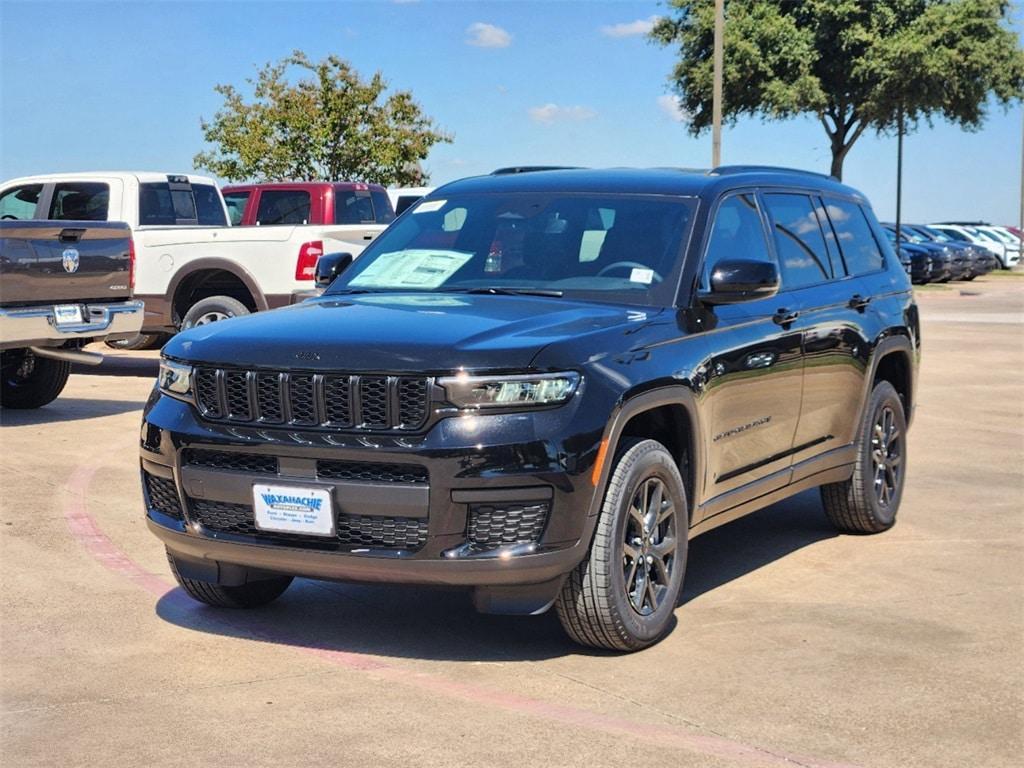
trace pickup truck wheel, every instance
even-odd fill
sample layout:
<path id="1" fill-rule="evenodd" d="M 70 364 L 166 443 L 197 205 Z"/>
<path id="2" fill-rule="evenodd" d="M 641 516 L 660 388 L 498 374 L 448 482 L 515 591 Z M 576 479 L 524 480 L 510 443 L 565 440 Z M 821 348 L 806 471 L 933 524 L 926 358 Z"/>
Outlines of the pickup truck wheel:
<path id="1" fill-rule="evenodd" d="M 906 440 L 907 428 L 903 404 L 894 387 L 887 381 L 880 381 L 872 391 L 861 427 L 857 445 L 857 456 L 852 479 L 842 482 L 821 486 L 821 497 L 826 514 L 834 525 L 843 532 L 859 534 L 879 533 L 893 527 L 901 498 L 906 471 Z"/>
<path id="2" fill-rule="evenodd" d="M 163 333 L 141 334 L 141 333 L 133 337 L 105 342 L 107 346 L 114 349 L 135 351 L 141 350 L 160 349 L 169 337 L 168 334 Z"/>
<path id="3" fill-rule="evenodd" d="M 180 575 L 173 554 L 168 550 L 166 554 L 172 572 L 178 583 L 193 599 L 215 607 L 238 608 L 253 608 L 268 604 L 283 594 L 294 579 L 290 576 L 282 576 L 269 579 L 250 582 L 236 586 L 228 586 L 186 578 Z"/>
<path id="4" fill-rule="evenodd" d="M 243 315 L 249 314 L 248 308 L 238 300 L 227 296 L 214 296 L 200 300 L 189 308 L 184 317 L 181 326 L 182 330 Z"/>
<path id="5" fill-rule="evenodd" d="M 558 616 L 567 634 L 579 644 L 617 651 L 636 651 L 655 643 L 667 633 L 677 604 L 686 564 L 689 519 L 683 481 L 671 455 L 663 445 L 653 440 L 628 439 L 623 442 L 607 489 L 588 557 L 568 576 L 556 604 Z"/>
<path id="6" fill-rule="evenodd" d="M 66 384 L 70 373 L 70 363 L 67 361 L 37 357 L 27 350 L 11 350 L 0 357 L 2 372 L 2 391 L 0 391 L 0 405 L 5 408 L 18 409 L 31 409 L 40 407 L 51 402 L 59 396 Z"/>

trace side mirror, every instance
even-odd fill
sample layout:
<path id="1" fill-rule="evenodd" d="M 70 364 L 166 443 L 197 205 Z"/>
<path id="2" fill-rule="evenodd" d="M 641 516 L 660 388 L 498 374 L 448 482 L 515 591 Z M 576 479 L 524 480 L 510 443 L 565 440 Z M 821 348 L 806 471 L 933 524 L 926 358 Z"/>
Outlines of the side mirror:
<path id="1" fill-rule="evenodd" d="M 700 293 L 700 299 L 707 304 L 735 304 L 770 297 L 777 293 L 780 285 L 779 271 L 774 263 L 762 261 L 737 259 L 720 261 L 714 268 L 710 278 L 710 291 Z"/>
<path id="2" fill-rule="evenodd" d="M 345 253 L 331 253 L 322 255 L 317 262 L 315 272 L 315 283 L 318 288 L 325 288 L 331 284 L 337 276 L 341 274 L 353 261 L 353 257 L 351 253 L 343 252 Z"/>

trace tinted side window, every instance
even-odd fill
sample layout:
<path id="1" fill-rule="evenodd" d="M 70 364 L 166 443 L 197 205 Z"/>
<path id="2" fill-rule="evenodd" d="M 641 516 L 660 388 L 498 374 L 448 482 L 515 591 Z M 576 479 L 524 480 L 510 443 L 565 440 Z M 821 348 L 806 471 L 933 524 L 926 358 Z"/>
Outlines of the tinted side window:
<path id="1" fill-rule="evenodd" d="M 223 226 L 227 223 L 218 190 L 214 186 L 205 184 L 196 184 L 191 187 L 195 202 L 196 217 L 199 225 L 208 226 Z"/>
<path id="2" fill-rule="evenodd" d="M 42 184 L 30 184 L 11 188 L 0 195 L 0 219 L 7 220 L 21 220 L 32 219 L 35 215 L 35 211 L 43 186 Z"/>
<path id="3" fill-rule="evenodd" d="M 335 224 L 360 224 L 375 223 L 373 203 L 369 192 L 342 190 L 335 193 Z"/>
<path id="4" fill-rule="evenodd" d="M 237 225 L 241 222 L 246 206 L 248 200 L 251 194 L 248 190 L 241 192 L 232 192 L 224 194 L 224 199 L 228 210 L 229 220 L 232 225 Z"/>
<path id="5" fill-rule="evenodd" d="M 396 215 L 389 198 L 385 191 L 371 191 L 371 195 L 376 223 L 381 224 L 387 224 L 394 220 Z"/>
<path id="6" fill-rule="evenodd" d="M 783 285 L 789 289 L 820 283 L 831 278 L 831 271 L 828 255 L 819 222 L 809 197 L 802 194 L 771 193 L 763 195 L 771 220 L 774 240 L 780 264 Z"/>
<path id="7" fill-rule="evenodd" d="M 260 195 L 257 213 L 257 223 L 262 225 L 307 224 L 310 216 L 310 194 L 303 190 L 263 190 Z"/>
<path id="8" fill-rule="evenodd" d="M 864 213 L 858 204 L 834 198 L 824 198 L 828 216 L 834 229 L 848 274 L 853 275 L 861 275 L 880 270 L 884 267 L 883 255 L 875 239 Z"/>
<path id="9" fill-rule="evenodd" d="M 109 201 L 109 187 L 106 183 L 91 182 L 63 183 L 55 185 L 49 213 L 47 218 L 57 220 L 73 220 L 106 221 Z"/>
<path id="10" fill-rule="evenodd" d="M 756 200 L 753 193 L 728 196 L 720 205 L 716 213 L 707 247 L 702 280 L 706 288 L 708 281 L 708 277 L 716 264 L 725 259 L 747 259 L 772 262 L 772 258 L 768 249 Z"/>

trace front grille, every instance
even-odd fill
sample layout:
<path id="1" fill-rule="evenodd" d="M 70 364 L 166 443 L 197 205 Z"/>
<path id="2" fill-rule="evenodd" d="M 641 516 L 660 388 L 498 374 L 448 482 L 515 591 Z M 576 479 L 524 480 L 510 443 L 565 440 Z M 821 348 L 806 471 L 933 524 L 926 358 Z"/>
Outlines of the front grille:
<path id="1" fill-rule="evenodd" d="M 255 454 L 235 453 L 198 449 L 188 449 L 183 456 L 183 464 L 222 470 L 267 474 L 278 474 L 278 461 L 276 457 Z"/>
<path id="2" fill-rule="evenodd" d="M 428 523 L 427 519 L 395 517 L 381 517 L 339 514 L 336 518 L 336 534 L 334 538 L 263 531 L 255 528 L 253 506 L 193 498 L 189 498 L 190 518 L 212 531 L 253 537 L 264 542 L 295 546 L 300 545 L 331 549 L 336 549 L 340 546 L 416 551 L 423 547 L 427 539 Z"/>
<path id="3" fill-rule="evenodd" d="M 196 399 L 204 419 L 242 423 L 275 424 L 292 426 L 363 430 L 416 430 L 423 425 L 429 414 L 430 385 L 426 377 L 370 376 L 297 372 L 272 372 L 196 367 L 194 375 Z"/>
<path id="4" fill-rule="evenodd" d="M 484 551 L 494 549 L 503 545 L 537 543 L 542 534 L 548 518 L 550 507 L 548 502 L 512 503 L 498 505 L 476 504 L 470 506 L 467 530 L 467 539 L 473 551 Z"/>
<path id="5" fill-rule="evenodd" d="M 428 474 L 425 467 L 412 465 L 320 460 L 317 464 L 317 478 L 363 482 L 415 484 L 424 484 L 428 482 Z"/>
<path id="6" fill-rule="evenodd" d="M 184 518 L 177 489 L 173 480 L 158 477 L 147 472 L 143 472 L 145 487 L 150 507 L 155 510 L 174 519 L 183 520 Z"/>

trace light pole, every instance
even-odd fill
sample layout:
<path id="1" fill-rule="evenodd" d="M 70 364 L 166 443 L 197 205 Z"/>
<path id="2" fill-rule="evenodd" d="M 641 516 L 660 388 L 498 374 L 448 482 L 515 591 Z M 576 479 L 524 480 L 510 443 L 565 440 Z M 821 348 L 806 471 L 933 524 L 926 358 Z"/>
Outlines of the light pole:
<path id="1" fill-rule="evenodd" d="M 896 245 L 897 257 L 899 254 L 901 239 L 901 215 L 902 181 L 903 145 L 904 125 L 904 113 L 902 103 L 901 104 L 898 113 L 897 125 L 898 129 L 897 154 L 896 215 Z"/>
<path id="2" fill-rule="evenodd" d="M 722 72 L 724 56 L 723 49 L 724 21 L 724 0 L 715 0 L 715 12 L 713 54 L 713 104 L 712 127 L 712 167 L 719 167 L 721 159 L 722 91 Z"/>

